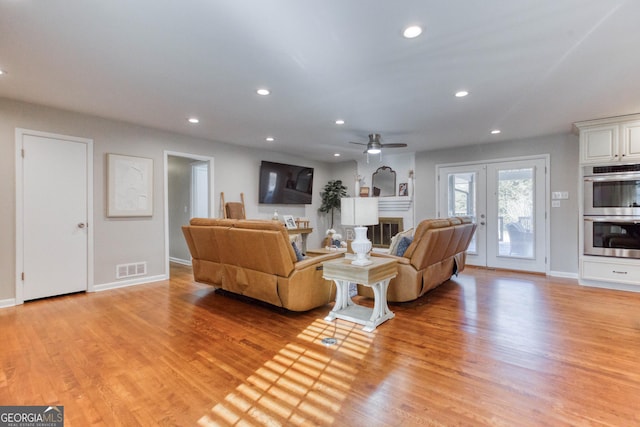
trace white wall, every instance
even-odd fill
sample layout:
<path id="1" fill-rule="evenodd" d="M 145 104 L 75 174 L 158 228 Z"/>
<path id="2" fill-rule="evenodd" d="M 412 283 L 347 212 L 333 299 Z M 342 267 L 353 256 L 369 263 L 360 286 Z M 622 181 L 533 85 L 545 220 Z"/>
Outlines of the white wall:
<path id="1" fill-rule="evenodd" d="M 278 213 L 309 217 L 314 228 L 318 226 L 317 210 L 320 205 L 319 190 L 330 177 L 331 166 L 325 163 L 303 159 L 280 153 L 252 149 L 195 138 L 127 123 L 36 105 L 4 99 L 0 99 L 0 201 L 0 302 L 15 298 L 15 127 L 94 139 L 94 216 L 93 220 L 95 248 L 94 284 L 98 286 L 115 283 L 115 265 L 123 263 L 147 261 L 148 277 L 169 274 L 165 271 L 164 208 L 164 150 L 215 157 L 214 176 L 216 200 L 214 216 L 219 216 L 219 195 L 222 190 L 229 201 L 244 192 L 248 218 L 271 218 L 274 206 L 258 205 L 258 179 L 260 160 L 267 160 L 315 167 L 313 198 L 313 205 L 278 206 Z M 106 175 L 106 153 L 112 153 L 152 158 L 154 162 L 154 212 L 152 218 L 107 218 L 105 201 Z M 308 241 L 309 247 L 319 246 L 325 232 L 313 232 Z"/>
<path id="2" fill-rule="evenodd" d="M 437 212 L 435 167 L 439 164 L 479 161 L 542 154 L 550 154 L 550 191 L 569 191 L 569 200 L 563 200 L 560 208 L 549 208 L 550 222 L 550 272 L 556 273 L 578 274 L 578 196 L 579 146 L 577 134 L 565 134 L 538 138 L 489 144 L 481 144 L 465 147 L 416 153 L 416 180 L 415 187 L 416 221 L 426 218 L 436 217 Z"/>

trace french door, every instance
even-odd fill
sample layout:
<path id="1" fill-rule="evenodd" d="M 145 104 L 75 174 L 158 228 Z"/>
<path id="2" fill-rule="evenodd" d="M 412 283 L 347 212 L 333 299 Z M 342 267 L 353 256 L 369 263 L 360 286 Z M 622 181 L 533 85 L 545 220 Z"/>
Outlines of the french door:
<path id="1" fill-rule="evenodd" d="M 476 232 L 468 250 L 467 263 L 473 265 L 539 272 L 546 272 L 546 187 L 546 157 L 511 161 L 501 161 L 453 166 L 438 167 L 438 216 L 471 216 L 477 225 Z"/>

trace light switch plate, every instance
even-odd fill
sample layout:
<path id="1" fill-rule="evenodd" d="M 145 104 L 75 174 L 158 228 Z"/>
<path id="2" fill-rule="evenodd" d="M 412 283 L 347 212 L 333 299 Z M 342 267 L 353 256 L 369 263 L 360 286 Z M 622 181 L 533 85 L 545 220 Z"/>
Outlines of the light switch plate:
<path id="1" fill-rule="evenodd" d="M 566 191 L 554 191 L 556 192 L 552 192 L 552 200 L 565 200 L 569 198 L 569 193 Z"/>
<path id="2" fill-rule="evenodd" d="M 552 200 L 551 206 L 553 207 L 551 208 L 559 208 L 561 205 L 561 201 L 559 200 Z"/>

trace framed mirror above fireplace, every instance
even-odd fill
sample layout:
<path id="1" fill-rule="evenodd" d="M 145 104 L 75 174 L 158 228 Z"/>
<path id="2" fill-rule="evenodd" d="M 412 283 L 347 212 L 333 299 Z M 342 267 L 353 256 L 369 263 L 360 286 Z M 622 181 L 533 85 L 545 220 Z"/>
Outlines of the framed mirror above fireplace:
<path id="1" fill-rule="evenodd" d="M 373 196 L 384 197 L 396 196 L 396 173 L 390 166 L 380 166 L 372 175 L 372 188 Z"/>

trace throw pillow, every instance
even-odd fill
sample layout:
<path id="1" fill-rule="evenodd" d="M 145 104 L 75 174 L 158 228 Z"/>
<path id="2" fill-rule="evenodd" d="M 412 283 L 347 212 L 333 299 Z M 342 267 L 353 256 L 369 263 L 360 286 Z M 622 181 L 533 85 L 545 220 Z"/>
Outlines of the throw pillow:
<path id="1" fill-rule="evenodd" d="M 388 253 L 394 255 L 398 252 L 397 251 L 398 245 L 403 236 L 404 237 L 412 237 L 413 235 L 413 228 L 397 233 L 396 235 L 392 237 L 390 244 Z"/>
<path id="2" fill-rule="evenodd" d="M 407 237 L 405 236 L 401 238 L 399 243 L 398 244 L 396 255 L 399 256 L 403 256 L 405 252 L 411 243 L 412 243 L 413 239 L 412 237 Z"/>
<path id="3" fill-rule="evenodd" d="M 398 234 L 394 235 L 391 239 L 389 247 L 389 254 L 395 255 L 397 251 L 397 247 L 399 242 L 402 236 L 399 232 Z"/>
<path id="4" fill-rule="evenodd" d="M 297 262 L 298 261 L 300 261 L 304 259 L 304 257 L 301 252 L 298 248 L 295 242 L 291 242 L 291 244 L 296 255 Z"/>

